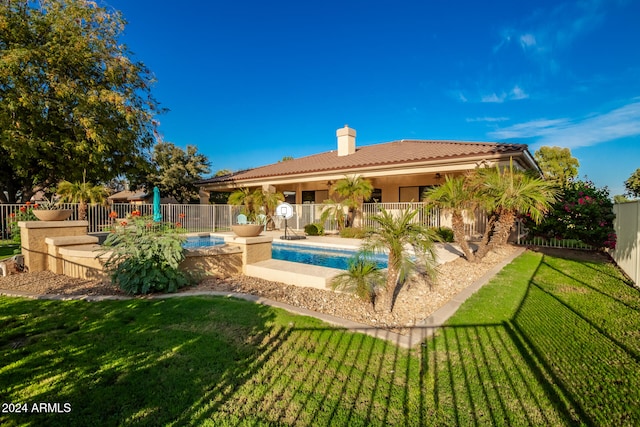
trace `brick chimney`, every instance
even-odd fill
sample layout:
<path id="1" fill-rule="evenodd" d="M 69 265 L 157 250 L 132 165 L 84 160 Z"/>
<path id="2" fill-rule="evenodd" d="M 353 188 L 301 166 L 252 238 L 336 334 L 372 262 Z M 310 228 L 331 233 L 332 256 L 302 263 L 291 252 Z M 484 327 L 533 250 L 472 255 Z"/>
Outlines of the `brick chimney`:
<path id="1" fill-rule="evenodd" d="M 355 141 L 356 135 L 355 129 L 349 128 L 347 124 L 342 128 L 338 129 L 336 133 L 337 137 L 338 149 L 338 156 L 346 156 L 355 153 L 356 149 Z"/>

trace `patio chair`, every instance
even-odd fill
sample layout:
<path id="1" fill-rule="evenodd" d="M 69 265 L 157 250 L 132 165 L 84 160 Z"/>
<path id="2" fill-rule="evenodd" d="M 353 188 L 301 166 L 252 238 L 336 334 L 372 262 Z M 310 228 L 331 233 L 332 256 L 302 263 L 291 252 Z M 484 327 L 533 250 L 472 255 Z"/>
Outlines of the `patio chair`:
<path id="1" fill-rule="evenodd" d="M 246 215 L 242 214 L 239 214 L 237 217 L 237 224 L 247 224 L 247 219 Z"/>

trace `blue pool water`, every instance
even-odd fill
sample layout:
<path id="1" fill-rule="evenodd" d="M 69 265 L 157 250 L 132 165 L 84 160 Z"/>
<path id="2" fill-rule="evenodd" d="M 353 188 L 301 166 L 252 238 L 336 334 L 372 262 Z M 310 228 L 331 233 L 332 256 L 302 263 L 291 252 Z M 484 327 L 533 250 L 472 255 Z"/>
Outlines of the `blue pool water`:
<path id="1" fill-rule="evenodd" d="M 274 240 L 272 248 L 272 258 L 275 259 L 340 269 L 347 270 L 349 261 L 356 252 L 352 250 L 341 249 L 283 243 Z M 204 237 L 189 237 L 183 246 L 187 248 L 209 247 L 224 244 L 224 239 L 220 237 L 210 236 Z M 380 268 L 387 268 L 387 257 L 384 255 L 376 255 L 375 260 Z"/>
<path id="2" fill-rule="evenodd" d="M 220 237 L 210 236 L 195 236 L 193 237 L 188 237 L 186 241 L 183 245 L 184 248 L 190 249 L 204 247 L 208 247 L 220 245 L 224 244 L 224 239 Z"/>
<path id="3" fill-rule="evenodd" d="M 272 258 L 282 260 L 307 264 L 347 270 L 350 259 L 354 256 L 356 252 L 352 250 L 339 249 L 301 245 L 284 244 L 274 242 L 272 249 Z M 379 268 L 387 268 L 387 257 L 383 255 L 376 255 L 374 259 Z"/>

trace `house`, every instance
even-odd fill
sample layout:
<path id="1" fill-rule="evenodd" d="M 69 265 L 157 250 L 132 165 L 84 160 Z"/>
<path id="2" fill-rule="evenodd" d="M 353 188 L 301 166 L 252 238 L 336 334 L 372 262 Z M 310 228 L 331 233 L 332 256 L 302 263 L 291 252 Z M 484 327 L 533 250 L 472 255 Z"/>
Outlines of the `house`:
<path id="1" fill-rule="evenodd" d="M 149 204 L 153 203 L 153 192 L 147 193 L 145 189 L 134 191 L 126 190 L 115 193 L 108 197 L 109 203 L 127 203 L 136 205 Z M 162 204 L 178 204 L 178 201 L 173 197 L 161 197 L 160 202 Z"/>
<path id="2" fill-rule="evenodd" d="M 147 194 L 146 190 L 133 191 L 127 190 L 123 190 L 112 195 L 108 197 L 109 203 L 120 203 L 141 204 L 150 203 L 152 198 L 152 194 Z"/>
<path id="3" fill-rule="evenodd" d="M 424 189 L 443 183 L 446 175 L 458 175 L 479 167 L 499 165 L 508 165 L 512 159 L 515 168 L 540 172 L 539 168 L 525 144 L 428 140 L 403 140 L 356 147 L 356 130 L 347 126 L 337 130 L 337 149 L 322 153 L 281 162 L 208 179 L 199 182 L 201 189 L 201 201 L 207 204 L 210 192 L 232 191 L 239 188 L 262 188 L 283 193 L 290 204 L 322 203 L 329 198 L 329 189 L 333 183 L 347 175 L 359 175 L 370 180 L 375 190 L 370 201 L 386 203 L 420 201 Z"/>

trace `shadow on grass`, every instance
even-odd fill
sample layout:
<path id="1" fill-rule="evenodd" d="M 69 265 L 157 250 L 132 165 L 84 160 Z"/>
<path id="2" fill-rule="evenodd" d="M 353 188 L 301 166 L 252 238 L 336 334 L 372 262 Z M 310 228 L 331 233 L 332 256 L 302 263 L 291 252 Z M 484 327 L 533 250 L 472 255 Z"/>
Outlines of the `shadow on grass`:
<path id="1" fill-rule="evenodd" d="M 538 282 L 540 274 L 554 265 L 541 259 L 530 276 L 524 277 L 522 299 L 504 318 L 488 323 L 451 324 L 441 328 L 433 337 L 409 351 L 389 340 L 329 327 L 314 319 L 296 316 L 257 304 L 225 298 L 184 298 L 96 303 L 11 300 L 9 304 L 0 299 L 0 319 L 0 402 L 71 402 L 70 414 L 0 414 L 0 425 L 182 425 L 247 426 L 277 425 L 406 426 L 445 425 L 636 425 L 640 423 L 640 362 L 627 343 L 635 337 L 611 339 L 589 316 L 562 301 Z M 430 328 L 418 328 L 417 336 L 426 336 Z M 388 332 L 377 331 L 377 337 L 389 338 Z"/>

